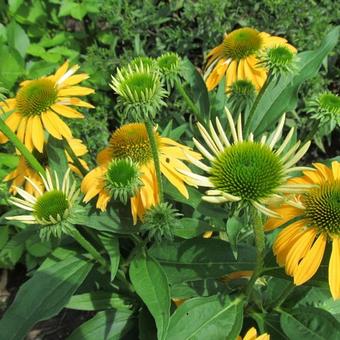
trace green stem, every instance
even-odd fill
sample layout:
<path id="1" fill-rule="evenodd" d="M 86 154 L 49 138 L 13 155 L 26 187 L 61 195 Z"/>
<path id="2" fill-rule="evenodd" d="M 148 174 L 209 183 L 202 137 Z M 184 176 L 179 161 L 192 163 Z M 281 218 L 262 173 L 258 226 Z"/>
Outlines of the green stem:
<path id="1" fill-rule="evenodd" d="M 87 251 L 89 252 L 92 257 L 96 260 L 105 268 L 109 270 L 111 269 L 106 261 L 94 247 L 85 239 L 77 229 L 73 228 L 69 233 L 74 239 L 76 241 Z"/>
<path id="2" fill-rule="evenodd" d="M 146 120 L 145 124 L 148 135 L 151 147 L 152 154 L 155 167 L 156 174 L 158 186 L 159 194 L 159 199 L 160 203 L 163 202 L 163 187 L 161 175 L 160 164 L 159 158 L 158 149 L 154 132 L 153 127 L 153 126 L 150 120 Z"/>
<path id="3" fill-rule="evenodd" d="M 273 78 L 273 76 L 269 73 L 266 80 L 256 98 L 252 106 L 247 119 L 244 130 L 244 135 L 247 136 L 249 135 L 250 131 L 250 125 L 253 119 L 257 106 L 264 94 L 266 89 L 272 80 Z"/>
<path id="4" fill-rule="evenodd" d="M 4 119 L 0 118 L 0 129 L 21 153 L 32 167 L 35 170 L 42 175 L 45 176 L 45 170 L 41 164 L 38 161 L 26 147 L 18 138 L 14 132 L 9 128 L 3 120 Z"/>
<path id="5" fill-rule="evenodd" d="M 248 283 L 246 291 L 247 300 L 249 301 L 251 297 L 255 282 L 262 272 L 263 268 L 264 261 L 265 239 L 264 231 L 261 217 L 260 213 L 255 208 L 251 208 L 251 216 L 253 224 L 253 229 L 255 238 L 256 254 L 256 262 L 253 274 L 251 278 Z"/>
<path id="6" fill-rule="evenodd" d="M 197 120 L 203 124 L 204 124 L 204 120 L 199 111 L 197 107 L 190 98 L 187 94 L 183 87 L 183 86 L 179 80 L 180 79 L 176 79 L 175 81 L 175 85 L 176 89 L 180 94 L 182 96 L 186 103 L 196 116 Z"/>
<path id="7" fill-rule="evenodd" d="M 66 151 L 71 158 L 74 164 L 79 170 L 84 177 L 87 173 L 87 170 L 85 169 L 72 149 L 69 144 L 67 140 L 68 139 L 63 138 L 63 144 L 64 146 Z"/>
<path id="8" fill-rule="evenodd" d="M 287 298 L 295 288 L 295 285 L 292 283 L 294 282 L 289 282 L 289 286 L 288 284 L 287 286 L 276 300 L 270 307 L 271 309 L 275 309 L 280 307 L 282 304 Z"/>
<path id="9" fill-rule="evenodd" d="M 315 120 L 313 123 L 313 124 L 309 132 L 304 139 L 303 143 L 302 144 L 302 145 L 309 141 L 313 139 L 320 126 L 319 121 Z"/>

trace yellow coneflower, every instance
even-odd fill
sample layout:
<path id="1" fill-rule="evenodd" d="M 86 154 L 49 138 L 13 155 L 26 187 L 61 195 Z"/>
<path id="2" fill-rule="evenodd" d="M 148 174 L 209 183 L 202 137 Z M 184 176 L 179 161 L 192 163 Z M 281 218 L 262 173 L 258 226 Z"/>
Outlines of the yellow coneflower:
<path id="1" fill-rule="evenodd" d="M 270 339 L 270 335 L 266 333 L 265 333 L 261 335 L 257 336 L 257 330 L 253 327 L 251 328 L 250 328 L 244 336 L 243 338 L 240 336 L 238 336 L 236 340 L 268 340 Z"/>
<path id="2" fill-rule="evenodd" d="M 204 140 L 211 151 L 208 150 L 194 138 L 194 142 L 199 151 L 209 160 L 210 166 L 188 155 L 187 156 L 193 164 L 206 172 L 207 176 L 200 175 L 180 170 L 184 174 L 196 181 L 197 185 L 210 188 L 202 198 L 206 201 L 213 203 L 236 202 L 244 202 L 249 203 L 266 215 L 278 216 L 273 210 L 268 209 L 265 205 L 274 200 L 281 197 L 283 193 L 302 191 L 310 187 L 309 185 L 286 183 L 290 172 L 307 168 L 293 166 L 301 159 L 309 147 L 310 141 L 299 149 L 300 142 L 295 143 L 288 151 L 283 152 L 293 136 L 294 128 L 292 128 L 278 150 L 273 150 L 281 135 L 285 120 L 285 116 L 283 116 L 276 129 L 268 139 L 265 135 L 259 141 L 255 141 L 252 133 L 244 140 L 242 129 L 241 114 L 236 127 L 229 110 L 225 109 L 234 142 L 229 141 L 218 118 L 216 118 L 217 132 L 209 121 L 209 133 L 199 122 L 198 127 Z"/>
<path id="3" fill-rule="evenodd" d="M 209 52 L 204 77 L 209 91 L 213 90 L 219 83 L 225 74 L 226 78 L 226 90 L 237 80 L 248 80 L 252 82 L 257 90 L 261 88 L 267 77 L 267 72 L 265 68 L 258 65 L 259 61 L 257 56 L 265 50 L 272 47 L 279 46 L 285 46 L 295 54 L 296 50 L 292 45 L 288 44 L 286 39 L 279 37 L 270 35 L 264 32 L 260 32 L 255 29 L 246 27 L 235 30 L 230 33 L 225 35 L 222 43 Z"/>
<path id="4" fill-rule="evenodd" d="M 304 176 L 298 177 L 291 180 L 291 182 L 304 185 L 315 185 L 316 187 L 309 191 L 303 194 L 295 196 L 295 200 L 291 205 L 285 204 L 277 208 L 273 208 L 282 219 L 269 218 L 265 226 L 266 231 L 272 230 L 288 222 L 296 217 L 300 217 L 300 219 L 292 223 L 281 231 L 275 241 L 273 246 L 273 250 L 279 264 L 284 266 L 287 274 L 294 277 L 294 284 L 300 285 L 308 281 L 317 271 L 323 258 L 326 245 L 328 240 L 332 242 L 332 250 L 329 265 L 329 284 L 331 293 L 334 299 L 340 299 L 340 162 L 334 161 L 330 168 L 323 164 L 319 163 L 313 164 L 316 169 L 312 170 L 304 171 Z"/>
<path id="5" fill-rule="evenodd" d="M 83 115 L 71 106 L 76 106 L 89 108 L 93 108 L 92 105 L 78 98 L 80 96 L 84 96 L 93 93 L 93 89 L 76 85 L 89 77 L 86 73 L 75 74 L 79 67 L 78 65 L 72 66 L 69 70 L 69 63 L 65 62 L 53 75 L 34 80 L 28 80 L 21 83 L 20 88 L 15 97 L 7 100 L 0 105 L 4 112 L 14 111 L 5 121 L 8 126 L 16 133 L 21 142 L 23 142 L 30 151 L 35 148 L 42 153 L 45 139 L 44 130 L 51 134 L 54 138 L 61 139 L 64 137 L 69 140 L 73 135 L 69 128 L 59 116 L 70 118 L 83 118 Z M 6 136 L 0 133 L 0 143 L 8 142 Z"/>
<path id="6" fill-rule="evenodd" d="M 20 156 L 18 166 L 4 178 L 5 181 L 12 181 L 9 191 L 14 194 L 16 194 L 16 187 L 22 187 L 31 195 L 37 196 L 39 193 L 31 183 L 33 181 L 39 188 L 42 192 L 44 190 L 44 186 L 41 177 L 30 165 L 23 156 Z M 84 160 L 79 158 L 87 153 L 87 147 L 83 144 L 81 140 L 77 139 L 70 139 L 68 142 L 75 155 L 77 156 L 79 161 L 85 169 L 88 169 L 88 165 Z M 40 153 L 33 149 L 33 154 L 39 161 L 43 166 L 47 166 L 47 157 L 46 152 Z M 73 172 L 81 176 L 79 169 L 73 164 L 73 161 L 65 150 L 65 153 L 69 166 Z M 28 182 L 27 178 L 32 180 Z"/>
<path id="7" fill-rule="evenodd" d="M 137 218 L 142 219 L 146 210 L 159 203 L 158 188 L 156 175 L 149 141 L 146 128 L 143 123 L 131 123 L 123 126 L 116 130 L 112 135 L 108 147 L 99 153 L 97 157 L 97 162 L 99 166 L 94 169 L 84 178 L 81 188 L 85 194 L 84 201 L 87 202 L 98 195 L 96 207 L 104 211 L 112 195 L 106 186 L 116 179 L 110 177 L 109 167 L 112 161 L 116 159 L 129 159 L 136 164 L 138 164 L 140 175 L 140 179 L 143 185 L 131 199 L 131 207 L 134 224 L 137 224 Z M 165 176 L 179 191 L 185 198 L 189 197 L 185 183 L 191 185 L 195 185 L 194 181 L 189 177 L 179 172 L 181 170 L 190 173 L 190 169 L 185 165 L 183 161 L 187 160 L 185 153 L 190 155 L 194 159 L 199 159 L 200 155 L 189 148 L 178 143 L 168 138 L 160 136 L 155 130 L 155 136 L 157 143 L 159 154 L 161 171 Z"/>

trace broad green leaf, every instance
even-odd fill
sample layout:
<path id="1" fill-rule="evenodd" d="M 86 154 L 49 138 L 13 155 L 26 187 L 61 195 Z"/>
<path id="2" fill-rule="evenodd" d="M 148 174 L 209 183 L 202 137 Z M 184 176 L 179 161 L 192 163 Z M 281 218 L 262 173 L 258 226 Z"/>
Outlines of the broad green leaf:
<path id="1" fill-rule="evenodd" d="M 51 243 L 50 241 L 41 241 L 40 237 L 39 237 L 38 233 L 33 234 L 29 239 L 27 239 L 25 243 L 26 249 L 32 256 L 39 257 L 43 257 L 47 255 L 51 252 L 52 248 Z"/>
<path id="2" fill-rule="evenodd" d="M 294 75 L 284 77 L 277 83 L 273 81 L 269 85 L 259 103 L 253 115 L 253 119 L 249 123 L 249 131 L 255 131 L 256 136 L 257 135 L 261 134 L 274 124 L 284 112 L 292 110 L 297 106 L 297 93 L 300 86 L 304 81 L 313 77 L 318 71 L 324 59 L 337 44 L 338 40 L 340 26 L 337 26 L 327 34 L 319 48 L 313 51 L 307 51 L 298 54 L 298 73 Z"/>
<path id="3" fill-rule="evenodd" d="M 46 148 L 48 157 L 48 163 L 51 169 L 52 169 L 57 172 L 60 181 L 63 177 L 68 168 L 68 164 L 65 152 L 63 141 L 55 139 L 50 134 Z"/>
<path id="4" fill-rule="evenodd" d="M 99 340 L 103 339 L 108 340 L 116 340 L 123 339 L 126 334 L 135 326 L 135 318 L 132 311 L 128 310 L 119 310 L 115 311 L 103 311 L 96 314 L 93 318 L 89 320 L 84 323 L 73 332 L 66 340 Z"/>
<path id="5" fill-rule="evenodd" d="M 9 9 L 9 10 L 12 15 L 15 14 L 15 13 L 24 2 L 24 0 L 10 0 L 8 1 Z"/>
<path id="6" fill-rule="evenodd" d="M 111 278 L 111 282 L 114 279 L 118 269 L 120 260 L 119 242 L 118 238 L 114 235 L 109 233 L 98 233 L 98 237 L 99 237 L 105 249 L 109 255 L 110 257 L 110 264 Z"/>
<path id="7" fill-rule="evenodd" d="M 224 241 L 216 239 L 198 239 L 170 242 L 166 242 L 153 246 L 148 253 L 157 259 L 164 269 L 171 284 L 210 278 L 219 278 L 227 274 L 232 272 L 253 270 L 255 262 L 255 248 L 244 244 L 239 244 L 238 248 L 239 252 L 239 258 L 235 260 L 230 244 Z"/>
<path id="8" fill-rule="evenodd" d="M 132 283 L 137 293 L 141 298 L 154 318 L 157 328 L 157 335 L 159 340 L 164 339 L 169 322 L 170 316 L 170 293 L 167 278 L 161 266 L 151 257 L 145 255 L 140 251 L 133 260 L 130 266 L 129 275 Z"/>
<path id="9" fill-rule="evenodd" d="M 82 223 L 86 226 L 100 231 L 123 234 L 128 234 L 137 232 L 138 230 L 137 226 L 134 227 L 130 211 L 126 207 L 119 203 L 110 203 L 105 212 L 101 212 L 100 210 L 90 206 L 88 203 L 85 208 L 87 215 L 84 219 Z"/>
<path id="10" fill-rule="evenodd" d="M 215 229 L 206 222 L 198 220 L 199 219 L 189 218 L 186 217 L 181 219 L 179 224 L 174 230 L 174 234 L 179 237 L 186 239 L 189 239 L 197 236 L 205 232 L 206 231 L 210 231 Z"/>
<path id="11" fill-rule="evenodd" d="M 280 340 L 287 340 L 287 336 L 284 333 L 281 327 L 280 322 L 280 315 L 276 313 L 270 312 L 272 313 L 253 313 L 252 316 L 256 321 L 259 329 L 263 329 L 267 334 L 269 334 L 271 339 Z"/>
<path id="12" fill-rule="evenodd" d="M 9 229 L 7 225 L 1 225 L 0 228 L 0 250 L 2 249 L 7 242 L 9 237 Z"/>
<path id="13" fill-rule="evenodd" d="M 98 310 L 115 309 L 128 309 L 131 305 L 128 300 L 121 297 L 118 294 L 109 292 L 101 291 L 95 291 L 97 292 L 86 293 L 72 296 L 71 298 L 65 307 L 70 309 L 92 311 Z"/>
<path id="14" fill-rule="evenodd" d="M 340 323 L 329 313 L 321 309 L 312 307 L 305 306 L 303 307 L 294 309 L 289 312 L 281 311 L 281 318 L 280 320 L 282 329 L 289 339 L 300 340 L 319 340 L 330 339 L 335 340 L 340 339 Z"/>
<path id="15" fill-rule="evenodd" d="M 23 339 L 31 328 L 39 321 L 48 319 L 57 314 L 67 303 L 70 298 L 83 281 L 93 266 L 85 259 L 78 256 L 74 256 L 70 251 L 63 261 L 54 260 L 52 253 L 46 264 L 43 263 L 41 268 L 36 271 L 32 278 L 25 282 L 20 288 L 13 303 L 7 310 L 0 322 L 0 333 L 2 338 L 8 340 L 16 340 Z M 64 254 L 68 251 L 63 250 Z"/>
<path id="16" fill-rule="evenodd" d="M 30 43 L 30 41 L 26 33 L 19 24 L 18 24 L 14 21 L 12 21 L 7 27 L 7 31 L 8 45 L 13 48 L 17 50 L 23 58 L 25 57 L 27 49 Z"/>
<path id="17" fill-rule="evenodd" d="M 5 45 L 0 46 L 0 54 L 1 58 L 0 67 L 0 77 L 2 85 L 7 88 L 10 89 L 14 84 L 17 81 L 18 77 L 22 75 L 24 71 L 24 62 L 18 51 L 12 48 Z"/>
<path id="18" fill-rule="evenodd" d="M 239 333 L 242 326 L 243 312 L 243 301 L 240 299 L 231 300 L 226 296 L 215 295 L 210 297 L 201 297 L 188 300 L 177 309 L 171 317 L 166 339 L 167 340 L 189 339 L 193 340 L 208 339 L 235 339 Z"/>
<path id="19" fill-rule="evenodd" d="M 182 74 L 183 78 L 187 81 L 190 87 L 190 93 L 189 95 L 198 109 L 202 118 L 206 121 L 209 117 L 209 112 L 210 108 L 209 99 L 207 88 L 203 79 L 201 75 L 197 70 L 195 66 L 191 63 L 189 59 L 185 58 L 182 62 Z"/>

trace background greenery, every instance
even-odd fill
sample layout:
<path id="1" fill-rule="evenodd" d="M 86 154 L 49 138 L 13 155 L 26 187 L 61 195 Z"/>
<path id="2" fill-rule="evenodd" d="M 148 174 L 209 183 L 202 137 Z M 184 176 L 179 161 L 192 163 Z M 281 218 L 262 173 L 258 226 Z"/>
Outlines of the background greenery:
<path id="1" fill-rule="evenodd" d="M 183 57 L 187 56 L 197 67 L 202 68 L 205 54 L 222 40 L 223 34 L 241 26 L 250 26 L 272 34 L 284 36 L 301 51 L 315 48 L 319 45 L 322 38 L 339 19 L 340 15 L 340 3 L 332 0 L 315 1 L 311 0 L 301 1 L 266 0 L 262 1 L 244 0 L 240 1 L 230 0 L 185 0 L 163 1 L 141 0 L 85 0 L 81 1 L 69 0 L 12 0 L 6 1 L 0 0 L 0 80 L 14 95 L 18 82 L 24 79 L 39 77 L 53 71 L 66 59 L 80 63 L 83 71 L 90 73 L 89 85 L 97 89 L 97 94 L 90 97 L 96 106 L 96 110 L 87 113 L 85 120 L 73 122 L 74 135 L 83 139 L 93 155 L 106 144 L 110 132 L 117 124 L 117 115 L 115 111 L 115 98 L 108 84 L 117 66 L 122 65 L 139 55 L 157 56 L 167 51 L 174 51 Z M 338 93 L 340 73 L 339 62 L 336 56 L 340 49 L 339 45 L 331 57 L 325 60 L 323 68 L 316 77 L 303 85 L 301 96 L 307 100 L 326 88 Z M 180 111 L 184 105 L 181 98 L 175 96 L 167 109 L 173 112 Z M 301 100 L 300 107 L 304 104 Z"/>

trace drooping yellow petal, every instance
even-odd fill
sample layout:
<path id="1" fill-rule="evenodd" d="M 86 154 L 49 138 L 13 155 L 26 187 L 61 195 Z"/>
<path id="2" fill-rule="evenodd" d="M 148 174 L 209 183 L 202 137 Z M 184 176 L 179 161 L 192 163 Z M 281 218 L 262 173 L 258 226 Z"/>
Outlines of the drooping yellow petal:
<path id="1" fill-rule="evenodd" d="M 340 180 L 340 162 L 336 161 L 333 161 L 332 164 L 332 168 L 333 176 L 334 180 Z"/>
<path id="2" fill-rule="evenodd" d="M 41 115 L 42 122 L 46 130 L 54 137 L 58 139 L 62 139 L 62 137 L 59 131 L 59 129 L 57 129 L 52 121 L 50 120 L 48 112 L 43 112 Z"/>
<path id="3" fill-rule="evenodd" d="M 59 131 L 60 135 L 64 136 L 67 140 L 68 139 L 72 137 L 72 133 L 68 126 L 60 119 L 58 115 L 51 111 L 48 111 L 48 117 L 50 121 L 54 124 L 55 128 Z"/>
<path id="4" fill-rule="evenodd" d="M 35 148 L 41 153 L 43 152 L 44 138 L 44 132 L 43 127 L 41 121 L 41 119 L 39 115 L 37 115 L 33 117 L 32 132 L 32 141 Z"/>
<path id="5" fill-rule="evenodd" d="M 33 150 L 32 135 L 32 129 L 33 117 L 28 117 L 27 120 L 25 135 L 25 144 L 29 150 Z"/>
<path id="6" fill-rule="evenodd" d="M 296 285 L 300 285 L 306 282 L 315 274 L 319 267 L 323 257 L 326 244 L 327 238 L 324 234 L 320 234 L 316 241 L 315 241 L 313 245 L 306 255 L 298 265 L 294 273 L 294 282 Z"/>
<path id="7" fill-rule="evenodd" d="M 70 76 L 68 79 L 67 78 L 63 84 L 63 86 L 69 86 L 77 84 L 89 78 L 89 75 L 84 73 L 80 74 L 78 74 Z"/>
<path id="8" fill-rule="evenodd" d="M 19 126 L 18 127 L 17 135 L 19 139 L 23 144 L 24 142 L 25 133 L 26 129 L 27 119 L 25 116 L 20 122 Z"/>
<path id="9" fill-rule="evenodd" d="M 69 66 L 69 62 L 67 61 L 60 67 L 59 67 L 54 76 L 55 79 L 57 80 L 61 78 L 67 71 Z"/>
<path id="10" fill-rule="evenodd" d="M 340 238 L 338 237 L 334 237 L 332 241 L 332 251 L 329 263 L 329 273 L 328 271 L 329 279 L 329 284 L 331 293 L 334 300 L 340 299 Z"/>
<path id="11" fill-rule="evenodd" d="M 238 62 L 235 60 L 233 60 L 229 65 L 229 66 L 226 72 L 226 87 L 230 88 L 229 87 L 237 80 L 237 68 Z"/>

